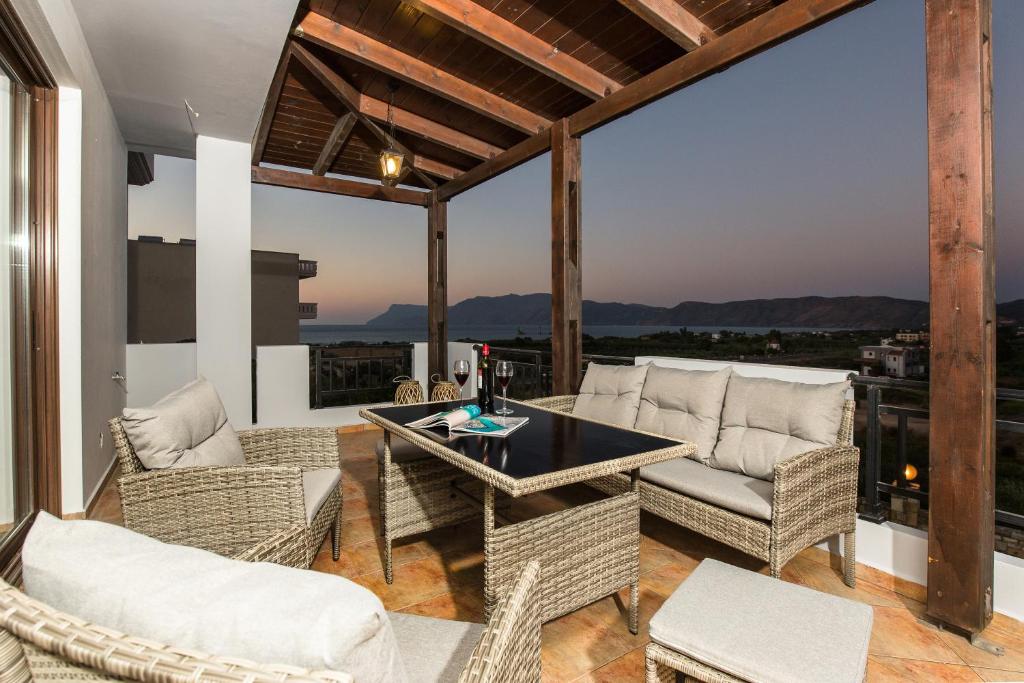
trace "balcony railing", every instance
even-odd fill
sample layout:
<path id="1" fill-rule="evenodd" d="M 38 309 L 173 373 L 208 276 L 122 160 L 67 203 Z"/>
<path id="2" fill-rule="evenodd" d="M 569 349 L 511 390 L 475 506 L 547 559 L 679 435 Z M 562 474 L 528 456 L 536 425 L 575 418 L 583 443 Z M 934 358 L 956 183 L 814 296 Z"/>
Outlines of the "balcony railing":
<path id="1" fill-rule="evenodd" d="M 395 389 L 394 378 L 412 375 L 413 344 L 390 344 L 371 346 L 310 346 L 310 404 L 311 408 L 320 408 L 386 402 L 393 398 Z"/>
<path id="2" fill-rule="evenodd" d="M 300 259 L 298 263 L 299 271 L 299 279 L 305 279 L 315 277 L 317 274 L 318 262 L 313 260 Z"/>
<path id="3" fill-rule="evenodd" d="M 492 359 L 511 361 L 515 370 L 510 389 L 510 395 L 518 399 L 529 399 L 550 396 L 552 392 L 552 377 L 551 354 L 549 350 L 520 349 L 501 347 L 491 347 Z M 634 357 L 583 354 L 583 370 L 592 361 L 604 364 L 625 365 L 634 365 Z"/>
<path id="4" fill-rule="evenodd" d="M 317 318 L 318 314 L 318 303 L 312 303 L 300 302 L 298 305 L 298 316 L 300 320 L 312 320 Z"/>
<path id="5" fill-rule="evenodd" d="M 927 402 L 928 382 L 882 377 L 857 376 L 853 382 L 864 389 L 865 397 L 861 408 L 866 416 L 862 442 L 863 501 L 861 518 L 879 523 L 888 519 L 916 526 L 925 526 L 929 502 L 928 479 L 928 415 Z M 1024 422 L 1010 419 L 997 419 L 997 494 L 996 499 L 997 549 L 1000 526 L 1019 529 L 1024 527 L 1024 439 Z M 999 404 L 1024 401 L 1024 391 L 1001 388 L 996 390 Z M 892 403 L 882 403 L 883 389 L 899 400 Z"/>

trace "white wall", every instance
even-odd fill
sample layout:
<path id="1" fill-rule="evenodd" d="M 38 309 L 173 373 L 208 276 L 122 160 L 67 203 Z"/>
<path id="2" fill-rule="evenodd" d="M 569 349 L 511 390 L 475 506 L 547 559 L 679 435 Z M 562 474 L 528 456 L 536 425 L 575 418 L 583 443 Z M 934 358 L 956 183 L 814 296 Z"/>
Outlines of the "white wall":
<path id="1" fill-rule="evenodd" d="M 220 139 L 199 135 L 196 140 L 196 331 L 198 372 L 213 383 L 220 394 L 230 420 L 237 429 L 252 423 L 251 354 L 251 144 Z"/>
<path id="2" fill-rule="evenodd" d="M 113 449 L 106 431 L 106 421 L 125 405 L 125 391 L 110 376 L 124 370 L 126 327 L 126 244 L 127 208 L 126 147 L 70 0 L 14 0 L 15 8 L 59 85 L 58 130 L 58 207 L 60 339 L 62 500 L 64 514 L 81 512 L 114 459 Z"/>
<path id="3" fill-rule="evenodd" d="M 197 377 L 197 351 L 195 343 L 182 343 L 178 344 L 127 344 L 126 363 L 127 406 L 132 407 L 149 406 Z"/>

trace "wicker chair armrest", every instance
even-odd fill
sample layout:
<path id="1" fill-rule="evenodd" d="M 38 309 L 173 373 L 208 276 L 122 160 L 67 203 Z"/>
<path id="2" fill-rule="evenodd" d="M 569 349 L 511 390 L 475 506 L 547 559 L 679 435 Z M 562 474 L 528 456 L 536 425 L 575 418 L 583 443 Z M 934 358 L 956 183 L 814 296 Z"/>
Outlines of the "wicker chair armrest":
<path id="1" fill-rule="evenodd" d="M 853 530 L 856 524 L 857 492 L 860 453 L 857 447 L 846 445 L 838 445 L 810 451 L 780 463 L 775 469 L 772 521 L 773 543 L 778 543 L 779 552 L 789 557 L 832 535 Z"/>
<path id="2" fill-rule="evenodd" d="M 118 481 L 125 527 L 166 542 L 194 546 L 232 557 L 264 541 L 269 533 L 298 525 L 306 526 L 301 469 L 297 467 L 262 467 L 240 466 L 157 470 L 121 476 Z"/>
<path id="3" fill-rule="evenodd" d="M 252 562 L 267 562 L 305 569 L 307 566 L 306 530 L 303 525 L 295 525 L 277 531 L 270 534 L 257 544 L 236 555 L 234 559 Z"/>
<path id="4" fill-rule="evenodd" d="M 559 396 L 546 397 L 524 401 L 526 403 L 538 407 L 560 412 L 571 413 L 575 403 L 576 395 L 561 395 Z"/>
<path id="5" fill-rule="evenodd" d="M 303 428 L 264 428 L 238 431 L 238 435 L 248 464 L 260 466 L 296 466 L 306 469 L 336 467 L 340 468 L 340 440 L 337 430 L 331 427 L 321 428 L 301 427 Z"/>
<path id="6" fill-rule="evenodd" d="M 525 565 L 508 592 L 498 603 L 474 651 L 459 678 L 459 683 L 476 683 L 511 680 L 528 681 L 540 681 L 541 655 L 540 564 L 534 559 Z"/>

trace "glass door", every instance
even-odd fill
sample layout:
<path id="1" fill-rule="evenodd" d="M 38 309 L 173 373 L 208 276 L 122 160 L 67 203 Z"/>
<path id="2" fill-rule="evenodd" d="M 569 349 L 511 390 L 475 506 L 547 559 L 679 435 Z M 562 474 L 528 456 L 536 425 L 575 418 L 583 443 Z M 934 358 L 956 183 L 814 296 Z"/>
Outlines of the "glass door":
<path id="1" fill-rule="evenodd" d="M 31 98 L 25 88 L 0 71 L 0 542 L 33 511 L 32 488 L 32 362 L 29 196 L 30 126 Z"/>

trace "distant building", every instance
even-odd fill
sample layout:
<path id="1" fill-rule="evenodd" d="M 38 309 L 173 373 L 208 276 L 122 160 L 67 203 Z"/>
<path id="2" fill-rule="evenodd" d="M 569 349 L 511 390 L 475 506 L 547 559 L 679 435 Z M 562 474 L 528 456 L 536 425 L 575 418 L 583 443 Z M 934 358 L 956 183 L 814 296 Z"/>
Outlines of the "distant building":
<path id="1" fill-rule="evenodd" d="M 906 330 L 900 330 L 895 336 L 895 340 L 901 342 L 908 344 L 914 344 L 922 342 L 922 337 L 925 333 Z"/>
<path id="2" fill-rule="evenodd" d="M 925 376 L 927 370 L 926 365 L 927 349 L 919 346 L 903 346 L 877 345 L 879 346 L 860 346 L 860 354 L 861 374 L 867 376 L 884 376 L 896 378 L 912 378 Z"/>
<path id="3" fill-rule="evenodd" d="M 138 240 L 129 240 L 127 252 L 128 290 L 127 343 L 172 343 L 196 339 L 196 322 L 195 241 L 164 242 L 161 237 L 140 236 Z M 254 346 L 269 345 L 290 345 L 299 343 L 299 320 L 317 318 L 317 303 L 299 302 L 299 281 L 317 275 L 317 261 L 299 259 L 299 254 L 253 250 L 251 254 L 252 302 L 252 341 Z"/>

